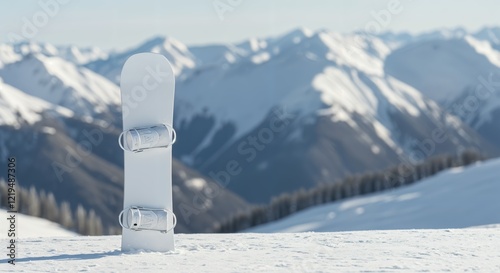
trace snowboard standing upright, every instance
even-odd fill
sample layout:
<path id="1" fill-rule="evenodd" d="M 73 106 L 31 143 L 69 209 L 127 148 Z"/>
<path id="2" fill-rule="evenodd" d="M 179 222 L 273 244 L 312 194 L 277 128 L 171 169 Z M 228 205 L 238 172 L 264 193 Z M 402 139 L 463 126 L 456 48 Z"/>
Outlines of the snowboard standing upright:
<path id="1" fill-rule="evenodd" d="M 150 53 L 141 53 L 131 56 L 124 64 L 121 75 L 121 89 L 124 133 L 120 136 L 119 143 L 124 150 L 124 210 L 120 215 L 120 223 L 123 227 L 122 244 L 122 251 L 133 250 L 166 251 L 174 250 L 173 228 L 176 221 L 172 206 L 172 152 L 171 145 L 175 140 L 175 132 L 172 128 L 175 84 L 175 77 L 171 66 L 167 59 L 162 55 Z M 161 220 L 166 225 L 161 227 Z"/>

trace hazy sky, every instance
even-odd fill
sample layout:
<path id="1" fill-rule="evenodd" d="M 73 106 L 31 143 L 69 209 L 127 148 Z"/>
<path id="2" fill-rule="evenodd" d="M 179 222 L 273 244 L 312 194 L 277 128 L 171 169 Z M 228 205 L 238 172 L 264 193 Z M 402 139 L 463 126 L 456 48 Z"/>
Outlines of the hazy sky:
<path id="1" fill-rule="evenodd" d="M 466 1 L 450 0 L 295 0 L 124 0 L 24 0 L 22 1 L 3 1 L 0 5 L 0 39 L 5 42 L 16 35 L 22 35 L 24 31 L 35 40 L 61 44 L 93 45 L 109 48 L 122 48 L 134 45 L 154 35 L 166 35 L 174 37 L 187 44 L 200 44 L 218 42 L 234 42 L 253 36 L 261 37 L 278 34 L 299 26 L 305 27 L 315 30 L 325 28 L 333 31 L 346 32 L 363 29 L 369 25 L 374 28 L 374 22 L 382 31 L 390 30 L 420 32 L 437 28 L 462 26 L 470 30 L 476 30 L 483 26 L 500 26 L 500 2 L 493 0 Z M 377 21 L 373 13 L 390 14 L 390 18 Z M 44 8 L 41 3 L 49 3 L 51 8 Z M 52 4 L 66 1 L 56 7 Z M 390 9 L 391 5 L 397 8 Z"/>

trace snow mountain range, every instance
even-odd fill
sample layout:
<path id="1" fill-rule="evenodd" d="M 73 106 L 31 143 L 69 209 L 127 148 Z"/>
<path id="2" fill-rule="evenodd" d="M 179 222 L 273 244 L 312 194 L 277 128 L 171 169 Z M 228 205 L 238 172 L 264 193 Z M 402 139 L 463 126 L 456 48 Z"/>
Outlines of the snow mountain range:
<path id="1" fill-rule="evenodd" d="M 500 54 L 497 47 L 498 28 L 491 28 L 471 35 L 457 31 L 439 31 L 432 35 L 386 34 L 375 36 L 360 33 L 344 34 L 324 30 L 316 31 L 300 28 L 274 37 L 249 39 L 238 43 L 188 46 L 171 37 L 156 37 L 129 49 L 117 52 L 31 42 L 0 45 L 0 122 L 0 146 L 4 155 L 13 154 L 26 158 L 24 168 L 34 170 L 20 179 L 55 193 L 60 200 L 73 199 L 93 208 L 111 223 L 121 205 L 122 183 L 122 154 L 116 144 L 116 138 L 121 129 L 119 86 L 121 68 L 126 59 L 135 53 L 149 51 L 165 55 L 172 64 L 177 77 L 174 126 L 179 134 L 173 153 L 178 160 L 174 166 L 178 196 L 187 196 L 180 202 L 193 203 L 189 199 L 206 190 L 203 183 L 189 182 L 199 178 L 206 182 L 217 180 L 246 201 L 227 191 L 228 199 L 208 200 L 212 213 L 195 228 L 186 227 L 185 231 L 206 230 L 206 224 L 248 207 L 245 201 L 254 203 L 267 202 L 271 197 L 284 192 L 326 183 L 351 174 L 382 169 L 402 162 L 415 161 L 441 153 L 456 153 L 459 149 L 474 148 L 496 157 L 500 150 L 500 142 L 493 127 L 500 119 L 498 114 L 499 98 L 494 93 L 471 116 L 464 117 L 450 110 L 450 105 L 462 103 L 481 81 L 477 77 L 496 73 L 500 65 Z M 60 182 L 53 162 L 68 162 L 78 157 L 78 146 L 93 129 L 102 133 L 102 140 L 72 168 L 65 169 L 65 182 Z M 228 163 L 237 164 L 239 172 L 235 175 L 226 175 Z"/>

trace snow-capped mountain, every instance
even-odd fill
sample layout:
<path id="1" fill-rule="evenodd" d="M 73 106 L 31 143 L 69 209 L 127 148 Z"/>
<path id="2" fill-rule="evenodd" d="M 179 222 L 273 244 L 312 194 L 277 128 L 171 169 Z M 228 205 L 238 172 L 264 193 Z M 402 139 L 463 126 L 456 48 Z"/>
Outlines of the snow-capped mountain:
<path id="1" fill-rule="evenodd" d="M 396 48 L 407 45 L 413 43 L 425 41 L 436 40 L 458 39 L 469 35 L 469 32 L 465 29 L 461 27 L 455 28 L 444 28 L 426 32 L 414 34 L 407 32 L 392 32 L 390 31 L 381 33 L 375 36 L 378 37 L 388 44 L 392 48 Z"/>
<path id="2" fill-rule="evenodd" d="M 118 53 L 112 54 L 106 59 L 93 62 L 87 64 L 86 67 L 102 75 L 113 82 L 119 85 L 121 69 L 126 60 L 134 54 L 144 52 L 151 52 L 164 55 L 170 62 L 177 77 L 186 72 L 192 69 L 196 66 L 196 61 L 193 55 L 189 51 L 186 45 L 175 39 L 170 37 L 156 37 L 147 41 L 136 47 Z"/>
<path id="3" fill-rule="evenodd" d="M 417 183 L 390 191 L 373 194 L 315 207 L 297 213 L 283 219 L 247 230 L 249 232 L 302 232 L 311 231 L 320 232 L 366 230 L 409 229 L 431 229 L 460 228 L 496 224 L 500 223 L 500 202 L 497 197 L 500 187 L 498 179 L 500 172 L 500 160 L 496 159 L 470 166 L 452 169 Z"/>
<path id="4" fill-rule="evenodd" d="M 492 46 L 498 49 L 500 45 L 500 27 L 485 27 L 473 32 L 468 31 L 462 27 L 458 27 L 454 28 L 444 28 L 415 34 L 407 32 L 395 32 L 389 31 L 375 35 L 393 48 L 397 48 L 412 43 L 435 40 L 444 40 L 465 38 L 467 36 L 471 36 L 479 40 L 486 41 L 492 44 Z M 364 32 L 357 32 L 361 34 Z"/>
<path id="5" fill-rule="evenodd" d="M 500 134 L 495 129 L 500 123 L 500 94 L 496 91 L 500 90 L 499 82 L 500 78 L 500 52 L 494 49 L 489 42 L 477 40 L 469 35 L 464 38 L 455 39 L 423 41 L 403 47 L 391 53 L 385 61 L 385 73 L 390 75 L 414 87 L 428 97 L 436 101 L 449 112 L 460 118 L 480 133 L 485 138 L 496 144 L 500 144 Z"/>
<path id="6" fill-rule="evenodd" d="M 12 46 L 5 44 L 0 44 L 0 69 L 6 64 L 11 63 L 17 61 L 21 59 L 21 56 L 15 52 L 14 48 Z"/>
<path id="7" fill-rule="evenodd" d="M 83 48 L 72 45 L 67 46 L 60 46 L 56 49 L 58 49 L 58 56 L 66 60 L 75 64 L 82 65 L 95 61 L 108 58 L 109 53 L 97 47 L 89 47 Z"/>
<path id="8" fill-rule="evenodd" d="M 0 70 L 0 75 L 6 83 L 19 89 L 26 93 L 44 100 L 53 104 L 62 106 L 72 110 L 76 115 L 92 117 L 99 115 L 108 115 L 117 112 L 118 105 L 120 104 L 120 97 L 119 88 L 113 83 L 101 76 L 85 68 L 80 67 L 61 58 L 47 56 L 40 53 L 24 55 L 21 60 L 4 65 Z"/>
<path id="9" fill-rule="evenodd" d="M 61 48 L 45 44 L 27 43 L 23 52 L 7 45 L 0 52 L 1 62 L 0 75 L 7 85 L 52 105 L 61 105 L 75 116 L 53 115 L 17 131 L 11 126 L 5 126 L 4 146 L 14 147 L 18 154 L 27 153 L 45 162 L 36 173 L 38 177 L 55 176 L 50 162 L 65 160 L 68 151 L 58 146 L 75 147 L 82 139 L 82 130 L 103 130 L 106 141 L 68 177 L 76 188 L 66 188 L 48 181 L 47 188 L 61 195 L 68 191 L 79 192 L 78 198 L 87 200 L 93 188 L 105 188 L 111 198 L 94 198 L 97 203 L 85 205 L 101 207 L 102 217 L 113 216 L 113 210 L 120 207 L 121 153 L 116 144 L 116 138 L 120 130 L 118 78 L 124 61 L 132 54 L 147 51 L 164 54 L 173 65 L 177 76 L 175 111 L 175 127 L 179 137 L 173 151 L 175 156 L 183 162 L 177 168 L 202 172 L 194 177 L 217 180 L 251 202 L 265 202 L 279 193 L 331 182 L 350 174 L 385 168 L 391 165 L 442 153 L 455 153 L 458 148 L 473 147 L 495 156 L 498 150 L 458 118 L 443 110 L 443 106 L 431 100 L 419 87 L 388 72 L 388 62 L 396 53 L 391 44 L 379 38 L 362 34 L 344 34 L 300 28 L 276 37 L 254 38 L 233 44 L 189 47 L 172 38 L 156 37 L 128 50 L 112 54 L 83 65 L 77 58 L 63 57 Z M 201 184 L 201 180 L 179 179 L 179 195 Z M 426 141 L 435 135 L 436 130 L 444 131 L 445 141 L 429 147 Z M 224 172 L 235 161 L 239 171 L 234 175 L 226 176 Z M 221 201 L 212 212 L 219 217 L 223 206 Z M 477 46 L 481 54 L 496 58 L 485 51 L 487 47 Z M 45 148 L 25 147 L 25 141 Z M 193 197 L 187 193 L 185 201 Z"/>
<path id="10" fill-rule="evenodd" d="M 222 45 L 215 45 L 193 46 L 188 48 L 191 53 L 195 56 L 196 60 L 197 66 L 206 66 L 223 65 L 227 63 L 231 63 L 235 62 L 244 58 L 249 54 L 247 50 L 232 44 L 224 44 Z"/>
<path id="11" fill-rule="evenodd" d="M 421 42 L 404 47 L 394 51 L 387 58 L 385 62 L 385 72 L 409 84 L 419 90 L 428 97 L 442 104 L 446 104 L 454 100 L 464 92 L 467 88 L 475 88 L 480 83 L 480 76 L 486 78 L 492 73 L 498 73 L 500 70 L 500 52 L 494 50 L 488 42 L 477 40 L 470 36 L 458 39 L 434 40 Z"/>
<path id="12" fill-rule="evenodd" d="M 198 68 L 191 76 L 177 84 L 175 124 L 178 129 L 179 141 L 174 153 L 185 162 L 207 174 L 215 174 L 224 168 L 228 161 L 236 159 L 242 165 L 242 172 L 229 183 L 228 187 L 251 201 L 264 202 L 277 193 L 321 183 L 329 183 L 342 176 L 364 170 L 381 168 L 406 160 L 409 156 L 419 152 L 419 143 L 433 134 L 432 130 L 440 128 L 448 132 L 447 142 L 436 146 L 432 153 L 454 152 L 456 145 L 482 147 L 487 146 L 480 137 L 454 117 L 446 113 L 434 102 L 425 97 L 416 89 L 384 72 L 384 60 L 391 50 L 381 39 L 368 36 L 345 35 L 324 31 L 313 33 L 304 29 L 299 29 L 275 38 L 248 41 L 243 49 L 248 55 L 239 55 L 240 59 L 220 65 Z M 261 132 L 269 131 L 270 122 L 275 118 L 276 108 L 289 121 L 289 125 L 278 133 L 268 136 Z M 264 143 L 249 145 L 250 138 L 263 138 Z M 280 183 L 272 181 L 288 181 Z"/>
<path id="13" fill-rule="evenodd" d="M 94 61 L 107 58 L 108 56 L 108 52 L 97 47 L 78 47 L 73 45 L 63 46 L 56 46 L 48 43 L 29 41 L 23 41 L 12 44 L 0 44 L 0 63 L 11 63 L 20 60 L 23 56 L 35 54 L 41 54 L 50 57 L 59 57 L 77 65 L 82 65 Z"/>

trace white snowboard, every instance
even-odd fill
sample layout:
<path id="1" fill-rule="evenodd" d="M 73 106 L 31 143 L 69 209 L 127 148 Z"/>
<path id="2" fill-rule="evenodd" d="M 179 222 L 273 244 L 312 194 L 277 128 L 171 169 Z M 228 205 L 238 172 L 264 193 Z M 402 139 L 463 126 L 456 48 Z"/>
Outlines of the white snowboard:
<path id="1" fill-rule="evenodd" d="M 175 83 L 175 77 L 171 66 L 167 59 L 162 55 L 150 53 L 142 53 L 131 56 L 124 64 L 121 75 L 121 85 L 123 120 L 123 127 L 124 131 L 134 128 L 160 124 L 166 124 L 172 126 L 173 118 Z M 151 208 L 164 208 L 172 212 L 172 150 L 171 146 L 167 148 L 155 148 L 136 153 L 127 151 L 124 152 L 124 208 L 135 206 Z M 173 229 L 165 233 L 149 230 L 134 231 L 124 228 L 122 238 L 122 250 L 173 251 L 174 247 Z M 173 226 L 173 219 L 169 217 L 169 226 Z"/>

